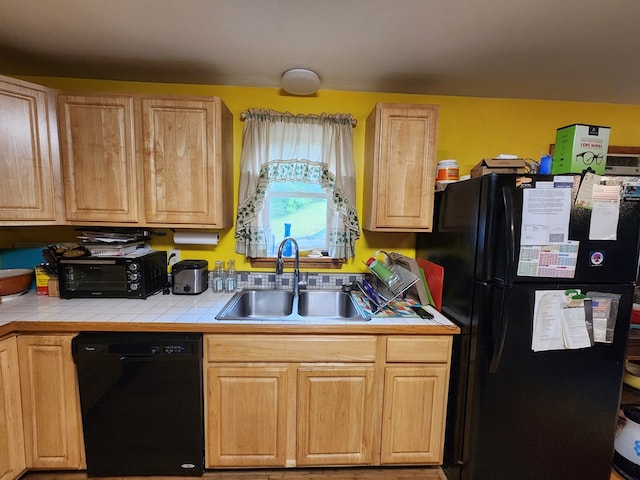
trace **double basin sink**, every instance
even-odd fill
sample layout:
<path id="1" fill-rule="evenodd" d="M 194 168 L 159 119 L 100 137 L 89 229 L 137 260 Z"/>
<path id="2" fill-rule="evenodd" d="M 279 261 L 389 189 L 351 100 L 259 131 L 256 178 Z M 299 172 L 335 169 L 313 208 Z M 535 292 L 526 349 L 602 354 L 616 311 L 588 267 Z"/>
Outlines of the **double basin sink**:
<path id="1" fill-rule="evenodd" d="M 281 290 L 262 290 L 246 289 L 235 293 L 215 318 L 219 320 L 248 320 L 259 321 L 264 320 L 279 321 L 301 321 L 314 319 L 368 321 L 371 317 L 363 311 L 349 293 L 341 291 L 327 290 L 303 290 L 296 296 L 293 291 Z"/>

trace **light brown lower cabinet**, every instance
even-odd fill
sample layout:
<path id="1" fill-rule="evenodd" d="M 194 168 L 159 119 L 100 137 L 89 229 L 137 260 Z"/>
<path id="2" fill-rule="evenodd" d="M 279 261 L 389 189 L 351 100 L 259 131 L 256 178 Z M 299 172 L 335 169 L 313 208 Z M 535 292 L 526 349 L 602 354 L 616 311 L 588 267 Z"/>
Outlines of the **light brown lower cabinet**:
<path id="1" fill-rule="evenodd" d="M 289 373 L 287 365 L 271 364 L 260 366 L 243 365 L 239 366 L 210 366 L 206 369 L 208 406 L 206 447 L 207 465 L 220 467 L 231 466 L 281 466 L 285 464 L 285 450 L 287 439 L 287 418 Z"/>
<path id="2" fill-rule="evenodd" d="M 381 457 L 381 464 L 441 464 L 443 457 L 447 396 L 449 382 L 452 336 L 426 336 L 387 336 L 385 343 L 384 401 L 383 414 Z"/>
<path id="3" fill-rule="evenodd" d="M 71 351 L 71 341 L 74 335 L 23 335 L 18 337 L 18 353 L 20 369 L 20 382 L 23 406 L 23 421 L 27 469 L 81 469 L 86 468 L 84 452 L 78 386 Z"/>
<path id="4" fill-rule="evenodd" d="M 440 463 L 443 455 L 442 444 L 444 433 L 443 413 L 445 408 L 446 390 L 448 369 L 446 365 L 419 365 L 415 366 L 392 366 L 385 369 L 383 424 L 381 452 L 381 464 L 413 464 L 418 463 L 429 464 Z"/>
<path id="5" fill-rule="evenodd" d="M 205 335 L 206 404 L 205 417 L 205 466 L 209 468 L 232 467 L 267 467 L 441 464 L 452 339 L 448 336 L 306 335 L 225 335 Z"/>
<path id="6" fill-rule="evenodd" d="M 23 430 L 22 423 L 22 410 L 20 394 L 17 342 L 16 337 L 10 337 L 0 341 L 0 480 L 12 480 L 22 474 L 26 467 Z"/>
<path id="7" fill-rule="evenodd" d="M 328 365 L 324 366 L 311 365 L 298 367 L 297 376 L 297 465 L 302 466 L 329 465 L 371 465 L 373 461 L 373 405 L 374 367 L 365 365 Z"/>
<path id="8" fill-rule="evenodd" d="M 205 468 L 214 468 L 383 465 L 441 465 L 452 337 L 447 335 L 341 335 L 207 334 L 205 340 Z M 14 480 L 26 469 L 74 470 L 86 468 L 77 378 L 71 351 L 72 334 L 56 335 L 26 335 L 4 338 L 0 345 L 0 480 Z"/>

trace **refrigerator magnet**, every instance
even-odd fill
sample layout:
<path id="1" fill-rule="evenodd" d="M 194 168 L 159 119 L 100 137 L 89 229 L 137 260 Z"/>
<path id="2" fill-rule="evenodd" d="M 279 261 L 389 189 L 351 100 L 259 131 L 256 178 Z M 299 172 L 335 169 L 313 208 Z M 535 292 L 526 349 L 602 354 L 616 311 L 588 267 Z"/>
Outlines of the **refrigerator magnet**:
<path id="1" fill-rule="evenodd" d="M 603 266 L 605 258 L 605 255 L 603 251 L 593 251 L 591 252 L 590 253 L 590 266 L 593 267 L 598 267 Z"/>

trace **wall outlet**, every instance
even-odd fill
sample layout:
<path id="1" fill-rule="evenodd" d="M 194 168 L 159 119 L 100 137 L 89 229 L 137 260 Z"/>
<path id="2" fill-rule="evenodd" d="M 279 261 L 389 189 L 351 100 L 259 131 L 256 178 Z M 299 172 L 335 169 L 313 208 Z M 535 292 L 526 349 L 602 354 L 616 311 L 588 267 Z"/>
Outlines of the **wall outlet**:
<path id="1" fill-rule="evenodd" d="M 181 254 L 180 250 L 176 249 L 170 249 L 168 252 L 168 262 L 169 266 L 171 266 L 180 261 Z"/>

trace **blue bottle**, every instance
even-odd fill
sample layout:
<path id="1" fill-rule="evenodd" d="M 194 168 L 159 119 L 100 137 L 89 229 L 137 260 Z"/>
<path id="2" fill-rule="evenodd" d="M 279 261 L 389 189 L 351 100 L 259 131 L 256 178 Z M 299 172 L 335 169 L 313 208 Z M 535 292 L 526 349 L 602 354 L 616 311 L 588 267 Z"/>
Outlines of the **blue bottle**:
<path id="1" fill-rule="evenodd" d="M 290 257 L 292 254 L 292 246 L 291 242 L 288 242 L 284 245 L 283 250 L 283 256 Z M 284 223 L 284 238 L 291 236 L 291 224 L 289 223 Z"/>
<path id="2" fill-rule="evenodd" d="M 541 157 L 539 170 L 538 174 L 551 174 L 552 168 L 552 156 L 550 155 L 545 155 Z"/>

